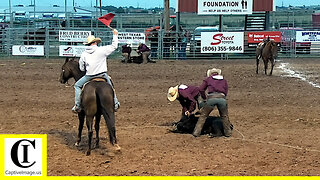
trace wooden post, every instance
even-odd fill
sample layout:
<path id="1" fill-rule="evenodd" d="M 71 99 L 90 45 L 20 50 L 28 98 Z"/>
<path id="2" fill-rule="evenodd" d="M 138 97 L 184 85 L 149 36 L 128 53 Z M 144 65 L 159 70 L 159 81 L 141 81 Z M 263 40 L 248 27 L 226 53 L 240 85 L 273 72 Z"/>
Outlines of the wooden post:
<path id="1" fill-rule="evenodd" d="M 169 0 L 164 0 L 164 28 L 165 32 L 168 32 L 170 27 L 170 11 L 169 4 Z"/>
<path id="2" fill-rule="evenodd" d="M 101 1 L 103 0 L 100 0 L 100 16 L 102 16 L 102 2 Z"/>

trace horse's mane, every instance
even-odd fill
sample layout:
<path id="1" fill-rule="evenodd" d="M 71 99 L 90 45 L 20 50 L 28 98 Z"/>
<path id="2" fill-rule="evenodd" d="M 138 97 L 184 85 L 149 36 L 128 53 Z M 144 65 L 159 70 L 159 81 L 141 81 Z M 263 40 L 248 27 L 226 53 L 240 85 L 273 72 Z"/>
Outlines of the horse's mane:
<path id="1" fill-rule="evenodd" d="M 79 63 L 79 59 L 81 58 L 75 57 L 67 57 L 65 61 L 65 65 L 67 62 L 78 63 Z"/>
<path id="2" fill-rule="evenodd" d="M 73 57 L 69 58 L 69 61 L 72 61 L 79 62 L 79 59 L 81 58 L 77 57 Z"/>
<path id="3" fill-rule="evenodd" d="M 276 42 L 273 40 L 271 40 L 267 42 L 266 45 L 267 46 L 277 46 Z"/>

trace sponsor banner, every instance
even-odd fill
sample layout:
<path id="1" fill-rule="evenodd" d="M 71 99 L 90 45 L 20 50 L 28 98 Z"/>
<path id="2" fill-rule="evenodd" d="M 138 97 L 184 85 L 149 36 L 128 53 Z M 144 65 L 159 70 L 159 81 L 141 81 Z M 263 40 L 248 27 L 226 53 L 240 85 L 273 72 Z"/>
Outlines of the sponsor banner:
<path id="1" fill-rule="evenodd" d="M 84 42 L 86 41 L 88 36 L 91 35 L 91 31 L 77 31 L 63 30 L 59 30 L 59 41 L 62 42 Z"/>
<path id="2" fill-rule="evenodd" d="M 296 31 L 296 42 L 316 42 L 320 43 L 320 31 Z"/>
<path id="3" fill-rule="evenodd" d="M 233 14 L 252 14 L 253 0 L 198 0 L 198 14 L 201 15 L 214 15 Z"/>
<path id="4" fill-rule="evenodd" d="M 37 56 L 44 56 L 44 46 L 40 45 L 13 45 L 12 48 L 12 55 L 20 55 Z"/>
<path id="5" fill-rule="evenodd" d="M 242 32 L 201 32 L 201 53 L 243 53 L 244 51 L 244 33 Z"/>
<path id="6" fill-rule="evenodd" d="M 72 46 L 64 45 L 60 45 L 59 48 L 59 56 L 70 57 L 80 57 L 83 51 L 85 50 L 86 46 Z"/>
<path id="7" fill-rule="evenodd" d="M 118 36 L 119 43 L 125 43 L 132 44 L 136 44 L 142 42 L 140 43 L 145 43 L 145 33 L 133 32 L 120 32 L 119 31 Z"/>
<path id="8" fill-rule="evenodd" d="M 248 35 L 248 43 L 259 43 L 263 41 L 263 40 L 268 38 L 269 36 L 270 40 L 274 40 L 275 42 L 280 43 L 281 41 L 281 32 L 279 31 L 270 31 L 268 32 L 249 32 Z"/>
<path id="9" fill-rule="evenodd" d="M 47 135 L 43 134 L 0 134 L 1 148 L 1 157 L 2 169 L 1 167 L 2 172 L 0 174 L 5 177 L 12 176 L 47 176 Z"/>

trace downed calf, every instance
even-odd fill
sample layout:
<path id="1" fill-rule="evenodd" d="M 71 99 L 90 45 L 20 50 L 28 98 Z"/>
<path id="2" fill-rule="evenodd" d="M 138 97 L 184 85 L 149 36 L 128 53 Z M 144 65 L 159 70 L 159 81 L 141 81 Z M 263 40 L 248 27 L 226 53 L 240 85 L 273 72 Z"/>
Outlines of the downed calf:
<path id="1" fill-rule="evenodd" d="M 201 134 L 209 134 L 210 137 L 219 137 L 224 136 L 222 120 L 220 117 L 209 116 L 206 120 L 206 121 L 203 127 Z M 173 123 L 176 125 L 176 129 L 171 131 L 171 132 L 178 133 L 187 133 L 192 134 L 197 122 L 199 118 L 193 115 L 189 116 L 191 117 L 183 117 L 179 122 Z M 233 129 L 233 125 L 231 123 L 231 129 Z"/>
<path id="2" fill-rule="evenodd" d="M 131 56 L 131 57 L 128 61 L 128 63 L 134 63 L 141 64 L 143 61 L 142 55 L 138 55 L 140 56 Z"/>
<path id="3" fill-rule="evenodd" d="M 131 56 L 129 60 L 128 59 L 127 63 L 134 63 L 139 64 L 143 63 L 143 59 L 142 55 L 138 55 L 140 56 Z M 150 63 L 154 63 L 157 61 L 151 60 L 148 56 L 148 58 L 147 62 Z M 123 63 L 125 63 L 125 60 L 122 60 Z"/>

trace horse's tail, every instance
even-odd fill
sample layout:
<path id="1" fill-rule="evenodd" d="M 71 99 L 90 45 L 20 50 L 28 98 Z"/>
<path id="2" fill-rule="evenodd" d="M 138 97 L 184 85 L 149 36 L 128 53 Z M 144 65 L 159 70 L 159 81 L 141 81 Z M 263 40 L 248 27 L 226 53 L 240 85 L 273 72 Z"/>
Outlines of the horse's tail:
<path id="1" fill-rule="evenodd" d="M 112 88 L 109 84 L 100 82 L 102 83 L 101 84 L 96 90 L 97 103 L 98 107 L 100 107 L 102 114 L 104 117 L 108 129 L 109 137 L 110 142 L 112 145 L 117 144 L 116 133 L 115 126 L 115 122 L 114 103 L 114 93 Z"/>

